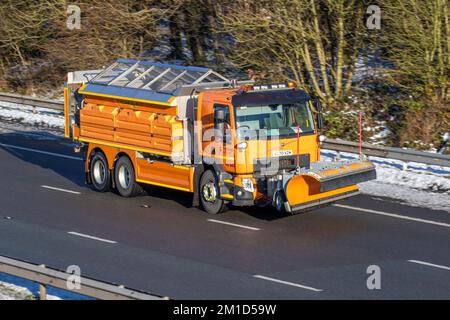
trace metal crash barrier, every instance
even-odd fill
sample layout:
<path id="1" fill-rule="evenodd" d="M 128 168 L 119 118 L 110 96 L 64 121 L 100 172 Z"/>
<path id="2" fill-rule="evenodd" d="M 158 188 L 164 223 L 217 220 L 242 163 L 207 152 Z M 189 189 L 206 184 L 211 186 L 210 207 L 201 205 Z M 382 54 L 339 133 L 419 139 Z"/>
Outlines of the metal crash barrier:
<path id="1" fill-rule="evenodd" d="M 39 295 L 41 300 L 47 300 L 47 286 L 49 286 L 82 295 L 91 297 L 102 300 L 168 300 L 169 298 L 127 288 L 121 285 L 117 285 L 110 283 L 103 282 L 80 276 L 79 280 L 80 286 L 76 289 L 71 289 L 66 285 L 70 281 L 69 277 L 73 277 L 73 274 L 65 272 L 42 265 L 38 265 L 18 260 L 3 256 L 0 256 L 0 272 L 4 273 L 35 282 L 39 284 Z"/>

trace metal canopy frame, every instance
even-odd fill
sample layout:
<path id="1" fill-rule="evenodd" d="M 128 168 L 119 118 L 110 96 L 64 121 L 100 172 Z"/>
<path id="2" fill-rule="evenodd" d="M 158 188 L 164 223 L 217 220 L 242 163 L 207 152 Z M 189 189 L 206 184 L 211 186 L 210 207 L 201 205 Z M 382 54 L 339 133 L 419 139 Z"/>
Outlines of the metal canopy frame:
<path id="1" fill-rule="evenodd" d="M 186 87 L 190 88 L 195 87 L 209 86 L 210 87 L 219 84 L 223 85 L 230 82 L 230 80 L 208 68 L 173 65 L 148 61 L 142 61 L 127 59 L 119 59 L 114 63 L 105 69 L 92 79 L 88 83 L 99 85 L 125 88 L 148 91 L 173 95 L 178 95 L 183 92 L 182 88 Z"/>

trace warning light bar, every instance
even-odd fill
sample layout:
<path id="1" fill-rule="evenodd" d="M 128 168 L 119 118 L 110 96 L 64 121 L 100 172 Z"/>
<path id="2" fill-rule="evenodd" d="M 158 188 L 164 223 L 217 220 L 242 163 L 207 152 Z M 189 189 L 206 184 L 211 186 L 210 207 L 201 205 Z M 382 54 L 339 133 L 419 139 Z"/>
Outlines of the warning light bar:
<path id="1" fill-rule="evenodd" d="M 265 90 L 278 89 L 293 88 L 297 87 L 296 83 L 294 82 L 287 82 L 282 83 L 267 84 L 261 85 L 253 85 L 252 84 L 251 89 L 256 91 L 259 90 Z"/>

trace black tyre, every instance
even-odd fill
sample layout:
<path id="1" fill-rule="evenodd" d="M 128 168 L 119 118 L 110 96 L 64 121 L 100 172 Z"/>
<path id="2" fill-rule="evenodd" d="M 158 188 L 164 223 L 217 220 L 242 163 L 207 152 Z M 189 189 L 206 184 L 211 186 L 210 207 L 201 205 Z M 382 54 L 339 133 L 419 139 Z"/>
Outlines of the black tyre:
<path id="1" fill-rule="evenodd" d="M 225 201 L 219 198 L 219 191 L 217 178 L 214 172 L 210 170 L 206 170 L 203 174 L 200 180 L 199 188 L 199 192 L 200 202 L 203 209 L 208 213 L 213 214 L 217 214 L 222 212 L 226 210 L 227 208 Z"/>
<path id="2" fill-rule="evenodd" d="M 103 153 L 99 152 L 95 152 L 91 158 L 90 163 L 90 178 L 93 187 L 95 191 L 101 192 L 105 192 L 110 191 L 111 187 L 111 174 L 108 168 L 107 160 Z"/>
<path id="3" fill-rule="evenodd" d="M 286 213 L 285 205 L 284 204 L 286 200 L 283 192 L 279 190 L 280 191 L 277 191 L 274 197 L 274 202 L 273 204 L 276 209 L 279 213 L 284 214 Z"/>
<path id="4" fill-rule="evenodd" d="M 122 155 L 117 161 L 114 170 L 114 178 L 115 184 L 117 191 L 121 196 L 126 197 L 133 197 L 137 195 L 142 192 L 141 186 L 136 182 L 135 171 L 133 165 L 128 157 Z"/>

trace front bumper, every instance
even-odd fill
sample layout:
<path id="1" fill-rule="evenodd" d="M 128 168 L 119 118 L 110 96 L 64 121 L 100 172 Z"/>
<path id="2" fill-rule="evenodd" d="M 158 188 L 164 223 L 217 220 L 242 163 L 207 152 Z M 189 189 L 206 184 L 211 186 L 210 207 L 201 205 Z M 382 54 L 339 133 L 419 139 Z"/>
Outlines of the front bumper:
<path id="1" fill-rule="evenodd" d="M 260 178 L 256 178 L 254 182 L 257 192 L 249 192 L 245 190 L 230 179 L 221 184 L 221 192 L 224 200 L 229 200 L 234 206 L 250 206 L 256 204 L 265 206 L 275 203 L 276 195 L 282 192 L 284 199 L 284 206 L 287 212 L 294 212 L 317 207 L 324 205 L 359 194 L 357 183 L 372 180 L 376 178 L 376 173 L 374 165 L 370 162 L 363 160 L 353 160 L 351 161 L 335 161 L 333 162 L 323 161 L 311 163 L 310 166 L 301 168 L 297 170 L 283 171 L 271 176 L 264 176 Z"/>

